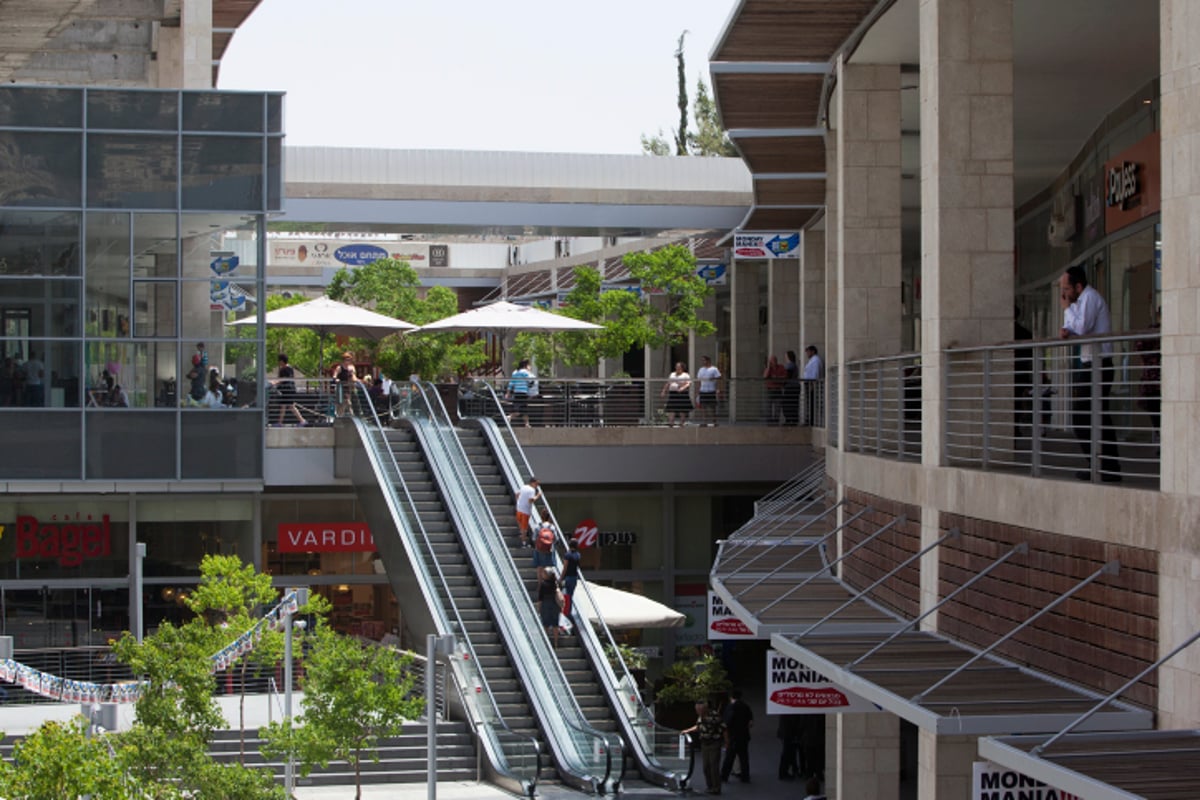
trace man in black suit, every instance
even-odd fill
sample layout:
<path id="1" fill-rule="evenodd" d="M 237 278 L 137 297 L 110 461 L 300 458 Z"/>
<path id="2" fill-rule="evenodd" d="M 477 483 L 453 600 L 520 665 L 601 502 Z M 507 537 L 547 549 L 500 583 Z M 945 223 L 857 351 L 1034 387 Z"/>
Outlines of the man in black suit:
<path id="1" fill-rule="evenodd" d="M 735 689 L 730 693 L 731 699 L 724 711 L 724 721 L 727 729 L 728 743 L 721 771 L 722 782 L 728 782 L 735 757 L 740 760 L 741 770 L 738 777 L 744 783 L 750 783 L 748 748 L 753 720 L 753 714 L 750 708 L 742 699 L 741 689 Z"/>

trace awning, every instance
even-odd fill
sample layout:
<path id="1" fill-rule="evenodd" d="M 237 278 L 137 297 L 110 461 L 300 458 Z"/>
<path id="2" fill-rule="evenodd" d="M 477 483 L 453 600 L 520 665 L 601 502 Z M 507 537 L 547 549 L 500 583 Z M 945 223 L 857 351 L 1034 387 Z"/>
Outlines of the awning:
<path id="1" fill-rule="evenodd" d="M 807 506 L 794 506 L 788 514 L 759 514 L 722 547 L 709 581 L 733 613 L 757 634 L 769 633 L 773 649 L 824 675 L 828 680 L 927 730 L 941 734 L 988 735 L 1054 733 L 1076 721 L 1104 697 L 1058 678 L 1009 662 L 990 651 L 1095 579 L 1117 570 L 1115 562 L 1104 565 L 983 651 L 920 629 L 921 620 L 1003 562 L 1028 557 L 1028 545 L 1015 546 L 958 587 L 944 590 L 940 602 L 915 619 L 905 619 L 869 599 L 869 593 L 901 570 L 908 568 L 947 539 L 958 535 L 955 529 L 895 566 L 874 584 L 860 591 L 833 576 L 839 562 L 904 518 L 896 518 L 832 562 L 825 557 L 825 543 L 840 531 L 832 522 L 837 505 L 825 508 L 819 498 Z M 1127 703 L 1113 702 L 1087 719 L 1080 731 L 1132 731 L 1153 728 L 1153 712 Z M 871 510 L 867 508 L 846 520 L 842 527 Z"/>

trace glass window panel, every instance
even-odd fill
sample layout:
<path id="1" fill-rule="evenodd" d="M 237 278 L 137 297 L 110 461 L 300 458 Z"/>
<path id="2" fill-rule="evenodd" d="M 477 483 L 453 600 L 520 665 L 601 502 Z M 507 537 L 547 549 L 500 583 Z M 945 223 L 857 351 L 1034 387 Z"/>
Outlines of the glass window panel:
<path id="1" fill-rule="evenodd" d="M 87 124 L 90 129 L 102 128 L 132 130 L 149 130 L 172 131 L 177 130 L 178 118 L 178 95 L 174 92 L 134 91 L 119 90 L 89 89 L 87 96 Z"/>
<path id="2" fill-rule="evenodd" d="M 133 315 L 134 319 L 133 333 L 134 337 L 175 337 L 177 312 L 176 305 L 176 294 L 177 284 L 173 281 L 134 281 Z"/>
<path id="3" fill-rule="evenodd" d="M 267 126 L 266 131 L 269 133 L 283 133 L 283 96 L 278 94 L 271 94 L 267 96 Z"/>
<path id="4" fill-rule="evenodd" d="M 172 342 L 154 342 L 133 344 L 102 341 L 91 341 L 85 345 L 86 363 L 87 397 L 86 404 L 89 409 L 175 407 L 176 345 Z"/>
<path id="5" fill-rule="evenodd" d="M 264 206 L 263 187 L 264 158 L 262 138 L 184 136 L 183 142 L 182 177 L 182 207 L 189 209 L 221 209 L 262 210 Z"/>
<path id="6" fill-rule="evenodd" d="M 9 405 L 27 408 L 78 408 L 81 404 L 80 369 L 80 348 L 78 342 L 60 342 L 35 339 L 24 340 L 0 339 L 0 351 L 13 361 L 13 383 L 7 390 Z M 5 386 L 0 385 L 0 394 L 4 394 Z M 0 407 L 5 401 L 0 396 Z"/>
<path id="7" fill-rule="evenodd" d="M 257 410 L 213 409 L 194 409 L 181 414 L 183 479 L 232 480 L 238 479 L 262 480 L 262 444 L 264 429 L 262 416 Z"/>
<path id="8" fill-rule="evenodd" d="M 180 215 L 181 235 L 181 262 L 182 276 L 186 279 L 232 281 L 251 291 L 257 274 L 256 264 L 257 254 L 254 238 L 259 214 L 206 213 L 192 212 Z"/>
<path id="9" fill-rule="evenodd" d="M 88 578 L 122 578 L 128 575 L 128 502 L 124 498 L 58 495 L 52 501 L 23 499 L 0 504 L 0 517 L 8 526 L 8 532 L 0 540 L 0 576 L 7 579 L 35 581 L 39 579 Z M 58 538 L 59 552 L 43 555 L 42 549 L 24 558 L 16 559 L 17 522 L 18 518 L 27 518 L 24 522 L 25 530 L 33 529 L 40 543 Z M 80 534 L 91 547 L 81 547 Z M 79 530 L 93 525 L 90 530 Z"/>
<path id="10" fill-rule="evenodd" d="M 43 280 L 0 279 L 0 336 L 17 341 L 26 340 L 30 337 L 78 337 L 79 331 L 80 280 L 76 279 Z M 23 351 L 29 348 L 27 344 L 20 347 Z"/>
<path id="11" fill-rule="evenodd" d="M 0 87 L 0 126 L 57 127 L 80 128 L 82 120 L 82 91 L 75 89 L 56 89 L 25 87 Z"/>
<path id="12" fill-rule="evenodd" d="M 177 140 L 175 136 L 103 134 L 90 134 L 88 138 L 88 206 L 106 208 L 177 208 Z"/>
<path id="13" fill-rule="evenodd" d="M 259 93 L 199 92 L 185 92 L 183 98 L 183 131 L 262 132 L 264 116 L 264 95 Z"/>
<path id="14" fill-rule="evenodd" d="M 9 456 L 5 458 L 3 473 L 5 480 L 78 480 L 81 472 L 81 454 L 80 417 L 79 412 L 0 410 L 0 438 Z"/>
<path id="15" fill-rule="evenodd" d="M 4 210 L 0 214 L 0 275 L 36 275 L 71 276 L 80 274 L 79 242 L 80 238 L 80 215 L 76 213 Z"/>
<path id="16" fill-rule="evenodd" d="M 133 215 L 133 273 L 135 277 L 173 278 L 179 275 L 177 215 L 173 213 L 138 213 Z"/>
<path id="17" fill-rule="evenodd" d="M 77 206 L 81 205 L 81 149 L 82 133 L 26 133 L 0 130 L 0 152 L 4 152 L 4 158 L 0 160 L 0 206 L 42 207 Z"/>
<path id="18" fill-rule="evenodd" d="M 185 497 L 139 500 L 137 507 L 139 539 L 147 543 L 146 576 L 198 575 L 200 562 L 205 554 L 237 554 L 246 562 L 253 562 L 253 503 L 235 496 L 194 495 Z"/>
<path id="19" fill-rule="evenodd" d="M 257 399 L 257 373 L 255 365 L 256 342 L 209 340 L 184 346 L 180 374 L 180 402 L 186 408 L 208 410 L 206 395 L 210 389 L 219 395 L 224 406 L 234 408 L 254 407 Z"/>
<path id="20" fill-rule="evenodd" d="M 267 143 L 267 167 L 268 211 L 282 211 L 283 182 L 282 149 L 283 143 L 281 139 L 270 139 Z"/>
<path id="21" fill-rule="evenodd" d="M 110 408 L 100 408 L 89 411 L 86 418 L 86 479 L 129 479 L 170 480 L 176 478 L 176 414 L 169 413 Z"/>
<path id="22" fill-rule="evenodd" d="M 94 337 L 127 338 L 131 336 L 130 319 L 130 292 L 129 247 L 130 215 L 126 213 L 94 213 L 87 216 L 86 231 L 86 310 L 85 325 L 86 335 Z"/>

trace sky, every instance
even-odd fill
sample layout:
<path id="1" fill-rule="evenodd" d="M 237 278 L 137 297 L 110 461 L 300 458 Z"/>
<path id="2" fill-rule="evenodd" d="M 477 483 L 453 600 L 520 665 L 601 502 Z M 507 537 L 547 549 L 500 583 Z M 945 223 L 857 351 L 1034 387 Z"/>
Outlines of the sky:
<path id="1" fill-rule="evenodd" d="M 678 123 L 675 51 L 680 33 L 686 29 L 685 56 L 689 97 L 701 75 L 711 88 L 707 59 L 737 0 L 730 0 L 418 0 L 264 0 L 234 36 L 221 63 L 218 88 L 225 90 L 285 90 L 285 131 L 289 145 L 589 153 L 641 153 L 640 136 L 663 132 L 669 140 Z"/>

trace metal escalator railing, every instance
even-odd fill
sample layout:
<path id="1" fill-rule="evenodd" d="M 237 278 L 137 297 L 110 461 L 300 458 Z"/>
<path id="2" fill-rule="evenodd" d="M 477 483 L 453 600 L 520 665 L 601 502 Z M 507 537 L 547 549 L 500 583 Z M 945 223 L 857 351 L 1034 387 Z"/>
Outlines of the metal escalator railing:
<path id="1" fill-rule="evenodd" d="M 509 649 L 563 780 L 582 789 L 599 793 L 617 792 L 623 774 L 624 744 L 621 737 L 592 728 L 583 713 L 525 590 L 519 571 L 503 543 L 503 535 L 492 514 L 435 386 L 425 383 L 407 412 L 426 452 L 427 462 L 437 478 L 446 500 L 446 505 L 471 560 L 505 642 Z"/>
<path id="2" fill-rule="evenodd" d="M 530 797 L 534 795 L 541 766 L 541 746 L 534 737 L 512 730 L 502 714 L 467 633 L 467 628 L 456 602 L 456 594 L 442 569 L 431 540 L 421 520 L 375 409 L 367 402 L 353 409 L 355 426 L 407 552 L 422 593 L 439 634 L 452 636 L 455 642 L 454 655 L 449 661 L 452 675 L 479 742 L 497 775 L 512 782 L 517 791 Z"/>
<path id="3" fill-rule="evenodd" d="M 785 510 L 799 502 L 805 501 L 819 495 L 819 491 L 824 480 L 825 470 L 825 459 L 821 458 L 795 476 L 755 502 L 755 517 L 773 515 Z"/>
<path id="4" fill-rule="evenodd" d="M 602 618 L 598 620 L 599 631 L 594 629 L 572 603 L 572 622 L 589 659 L 602 679 L 602 687 L 623 731 L 644 778 L 652 782 L 679 790 L 686 789 L 694 764 L 692 748 L 680 748 L 681 732 L 657 723 L 642 699 L 635 680 L 621 655 L 614 637 Z M 478 421 L 499 462 L 509 489 L 515 492 L 526 476 L 534 474 L 502 409 L 499 398 L 489 385 L 480 405 Z M 561 554 L 567 547 L 567 538 L 552 511 L 543 491 L 543 502 L 558 537 L 555 559 L 560 576 L 563 565 Z M 599 608 L 582 573 L 575 592 L 587 597 L 593 610 Z M 615 668 L 605 652 L 606 645 L 617 661 Z M 541 521 L 535 508 L 534 519 Z"/>

